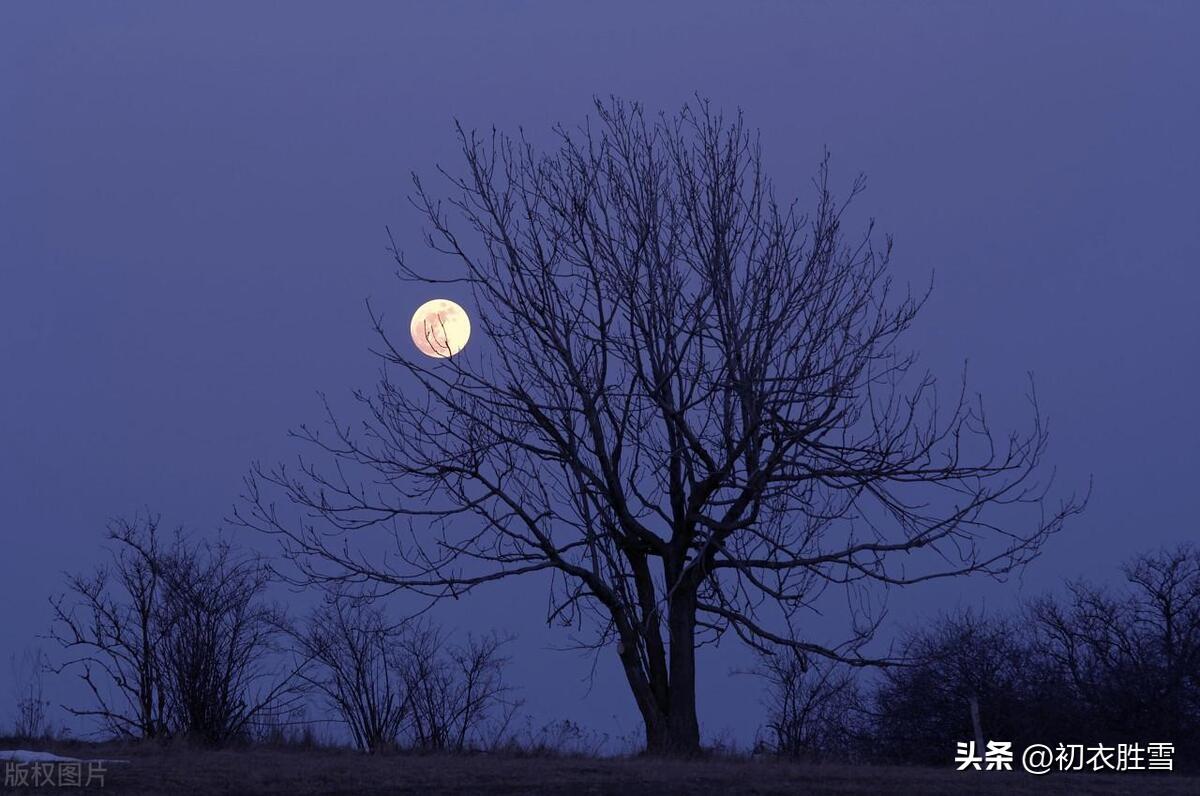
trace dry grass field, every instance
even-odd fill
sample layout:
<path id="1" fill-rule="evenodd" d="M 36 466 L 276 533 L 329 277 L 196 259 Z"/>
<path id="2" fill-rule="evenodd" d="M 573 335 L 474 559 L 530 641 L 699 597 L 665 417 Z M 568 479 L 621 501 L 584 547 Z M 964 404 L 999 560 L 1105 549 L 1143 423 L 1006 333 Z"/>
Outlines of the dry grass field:
<path id="1" fill-rule="evenodd" d="M 1168 773 L 1109 775 L 1054 775 L 1038 778 L 1020 773 L 958 772 L 948 769 L 801 764 L 762 760 L 657 761 L 642 759 L 599 759 L 509 756 L 480 754 L 453 756 L 395 754 L 370 757 L 337 749 L 263 748 L 218 751 L 148 746 L 97 745 L 63 742 L 39 747 L 65 756 L 123 758 L 130 762 L 108 766 L 104 788 L 91 790 L 107 794 L 403 794 L 667 794 L 718 793 L 781 794 L 1200 794 L 1200 779 Z M 76 788 L 9 788 L 22 793 L 79 792 Z"/>

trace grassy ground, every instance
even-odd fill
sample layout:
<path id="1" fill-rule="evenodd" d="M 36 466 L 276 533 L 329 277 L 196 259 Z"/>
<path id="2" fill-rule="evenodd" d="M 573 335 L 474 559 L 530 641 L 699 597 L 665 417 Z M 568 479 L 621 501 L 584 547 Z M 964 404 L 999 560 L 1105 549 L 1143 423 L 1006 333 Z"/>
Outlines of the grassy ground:
<path id="1" fill-rule="evenodd" d="M 946 769 L 802 764 L 762 760 L 655 761 L 644 759 L 588 759 L 474 755 L 460 756 L 404 755 L 363 756 L 346 750 L 271 748 L 220 751 L 106 744 L 94 746 L 63 742 L 40 745 L 40 749 L 67 756 L 125 758 L 129 764 L 108 766 L 104 788 L 96 793 L 129 794 L 437 794 L 680 794 L 703 793 L 789 794 L 1024 794 L 1200 794 L 1200 779 L 1167 773 L 1100 775 L 1060 774 L 1037 778 L 1017 772 L 955 772 L 948 762 Z M 76 789 L 27 788 L 15 792 L 69 792 Z"/>

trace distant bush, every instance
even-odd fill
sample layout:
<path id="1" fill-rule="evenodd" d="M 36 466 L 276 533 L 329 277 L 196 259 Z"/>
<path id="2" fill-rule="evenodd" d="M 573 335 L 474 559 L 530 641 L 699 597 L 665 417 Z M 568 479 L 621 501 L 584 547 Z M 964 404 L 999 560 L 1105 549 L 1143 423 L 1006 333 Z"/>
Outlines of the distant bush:
<path id="1" fill-rule="evenodd" d="M 767 682 L 765 698 L 767 724 L 764 732 L 756 739 L 755 751 L 814 760 L 853 758 L 863 729 L 863 707 L 859 684 L 846 665 L 828 661 L 813 661 L 793 650 L 784 650 L 772 655 L 762 655 L 756 673 Z"/>
<path id="2" fill-rule="evenodd" d="M 1040 598 L 1009 617 L 968 611 L 945 615 L 926 623 L 903 639 L 899 665 L 858 681 L 834 667 L 805 669 L 797 659 L 780 656 L 759 670 L 767 684 L 767 727 L 759 748 L 782 756 L 943 764 L 956 741 L 1006 740 L 1020 748 L 1031 743 L 1174 743 L 1176 768 L 1200 768 L 1200 551 L 1188 544 L 1139 556 L 1124 565 L 1125 586 L 1109 589 L 1081 581 L 1068 584 L 1065 596 Z"/>
<path id="3" fill-rule="evenodd" d="M 49 666 L 44 652 L 39 648 L 27 648 L 20 657 L 13 655 L 10 660 L 14 686 L 15 718 L 13 726 L 14 736 L 25 739 L 39 739 L 52 737 L 53 731 L 48 715 L 50 704 L 44 693 L 44 673 Z"/>
<path id="4" fill-rule="evenodd" d="M 1012 620 L 966 611 L 943 616 L 907 637 L 902 650 L 906 664 L 884 671 L 871 697 L 871 722 L 866 739 L 869 756 L 903 762 L 944 763 L 955 740 L 973 740 L 981 750 L 988 739 L 1034 742 L 1027 723 L 1032 655 L 1026 635 L 1019 634 Z"/>

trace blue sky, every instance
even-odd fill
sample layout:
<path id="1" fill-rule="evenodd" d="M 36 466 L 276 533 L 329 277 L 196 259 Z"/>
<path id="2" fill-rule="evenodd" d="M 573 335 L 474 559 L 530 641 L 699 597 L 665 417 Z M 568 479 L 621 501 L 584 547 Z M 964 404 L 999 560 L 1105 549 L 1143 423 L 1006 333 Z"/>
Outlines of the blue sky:
<path id="1" fill-rule="evenodd" d="M 8 659 L 44 632 L 61 572 L 96 564 L 106 519 L 147 506 L 202 533 L 217 530 L 236 499 L 248 463 L 295 456 L 286 429 L 319 418 L 318 389 L 348 407 L 350 390 L 374 382 L 365 297 L 404 320 L 427 296 L 393 279 L 384 226 L 389 224 L 411 257 L 421 251 L 416 214 L 405 202 L 409 173 L 455 162 L 454 117 L 474 127 L 525 128 L 537 141 L 554 122 L 581 122 L 594 95 L 616 94 L 670 112 L 697 91 L 761 129 L 766 161 L 782 194 L 804 194 L 825 146 L 832 152 L 835 182 L 865 171 L 870 185 L 856 206 L 896 239 L 896 274 L 921 286 L 934 274 L 934 295 L 908 341 L 937 375 L 953 382 L 964 362 L 999 425 L 1025 417 L 1024 378 L 1032 370 L 1052 432 L 1050 456 L 1066 489 L 1096 479 L 1092 504 L 1018 580 L 943 584 L 895 596 L 889 631 L 954 601 L 1000 608 L 1078 576 L 1109 579 L 1129 554 L 1196 536 L 1193 463 L 1200 446 L 1197 422 L 1200 262 L 1200 55 L 1193 45 L 1200 9 L 1188 3 L 667 3 L 645 4 L 521 3 L 317 4 L 299 3 L 5 4 L 0 8 L 0 625 L 0 721 L 10 720 Z M 576 719 L 605 732 L 636 731 L 636 712 L 613 661 L 602 661 L 589 691 L 590 660 L 549 648 L 569 639 L 543 626 L 544 584 L 536 580 L 505 585 L 445 608 L 444 620 L 467 630 L 503 626 L 517 634 L 514 674 L 535 717 Z M 726 675 L 745 662 L 734 646 L 704 653 L 700 708 L 705 733 L 749 738 L 759 720 L 754 682 Z"/>

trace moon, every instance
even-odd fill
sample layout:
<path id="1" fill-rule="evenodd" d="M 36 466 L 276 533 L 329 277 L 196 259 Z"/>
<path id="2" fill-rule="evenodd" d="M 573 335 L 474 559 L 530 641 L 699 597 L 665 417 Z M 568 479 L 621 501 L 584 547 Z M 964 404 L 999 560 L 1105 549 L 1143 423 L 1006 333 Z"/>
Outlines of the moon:
<path id="1" fill-rule="evenodd" d="M 467 343 L 470 336 L 471 326 L 469 317 L 464 309 L 455 302 L 445 299 L 433 299 L 422 304 L 413 315 L 410 326 L 413 343 L 421 353 L 434 358 L 447 358 L 459 353 Z"/>

